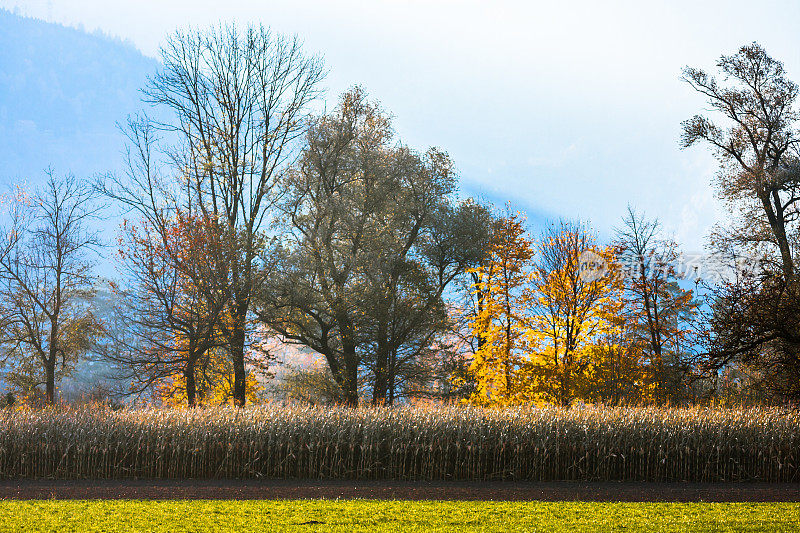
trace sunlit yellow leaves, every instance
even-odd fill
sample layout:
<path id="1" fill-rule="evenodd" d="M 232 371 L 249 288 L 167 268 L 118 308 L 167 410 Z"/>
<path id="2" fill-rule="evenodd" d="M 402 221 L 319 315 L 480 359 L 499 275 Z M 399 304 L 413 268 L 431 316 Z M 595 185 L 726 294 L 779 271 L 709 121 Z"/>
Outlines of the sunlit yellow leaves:
<path id="1" fill-rule="evenodd" d="M 513 215 L 498 221 L 492 254 L 482 267 L 474 271 L 477 312 L 471 325 L 478 346 L 470 368 L 475 384 L 475 391 L 467 401 L 472 404 L 498 407 L 527 403 L 545 403 L 567 404 L 576 399 L 588 400 L 596 396 L 587 391 L 598 390 L 600 380 L 623 366 L 632 381 L 641 382 L 639 357 L 617 345 L 609 345 L 608 339 L 619 336 L 623 323 L 619 316 L 623 306 L 621 277 L 617 275 L 613 248 L 598 246 L 590 231 L 580 224 L 564 223 L 550 228 L 537 244 L 527 235 L 520 215 Z M 581 262 L 587 252 L 602 265 L 601 276 L 585 276 Z"/>
<path id="2" fill-rule="evenodd" d="M 491 255 L 484 265 L 474 271 L 478 282 L 474 285 L 478 311 L 471 324 L 478 346 L 470 368 L 476 384 L 476 390 L 468 401 L 476 405 L 506 406 L 526 401 L 525 392 L 528 388 L 528 377 L 525 372 L 528 337 L 527 325 L 530 295 L 525 289 L 530 282 L 532 274 L 530 263 L 534 253 L 532 241 L 525 235 L 524 220 L 520 215 L 512 215 L 498 221 Z"/>

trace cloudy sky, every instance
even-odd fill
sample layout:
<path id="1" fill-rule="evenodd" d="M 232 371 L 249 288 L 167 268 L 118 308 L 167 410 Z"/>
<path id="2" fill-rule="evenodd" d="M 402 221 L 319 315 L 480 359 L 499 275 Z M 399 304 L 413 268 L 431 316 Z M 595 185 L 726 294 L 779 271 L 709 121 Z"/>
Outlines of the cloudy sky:
<path id="1" fill-rule="evenodd" d="M 704 108 L 704 101 L 679 80 L 683 65 L 712 68 L 716 58 L 754 40 L 785 63 L 790 76 L 800 80 L 800 2 L 709 2 L 538 2 L 427 0 L 313 1 L 193 1 L 0 0 L 0 6 L 16 13 L 126 40 L 147 56 L 155 57 L 166 33 L 185 25 L 204 26 L 221 21 L 261 22 L 280 32 L 299 34 L 309 51 L 323 54 L 331 73 L 326 81 L 329 106 L 347 86 L 360 83 L 396 116 L 395 126 L 405 142 L 420 149 L 432 144 L 448 150 L 458 165 L 465 193 L 479 194 L 498 203 L 509 201 L 528 212 L 532 221 L 561 216 L 584 218 L 606 235 L 616 225 L 628 202 L 663 221 L 690 252 L 701 248 L 707 228 L 719 214 L 709 183 L 716 165 L 705 149 L 679 150 L 680 122 Z"/>

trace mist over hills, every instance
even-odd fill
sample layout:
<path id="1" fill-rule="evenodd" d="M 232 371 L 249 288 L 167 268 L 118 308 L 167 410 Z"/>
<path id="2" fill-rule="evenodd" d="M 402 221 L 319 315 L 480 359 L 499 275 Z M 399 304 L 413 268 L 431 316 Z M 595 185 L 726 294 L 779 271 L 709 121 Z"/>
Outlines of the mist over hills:
<path id="1" fill-rule="evenodd" d="M 120 170 L 124 137 L 115 124 L 125 121 L 127 116 L 147 108 L 141 101 L 140 90 L 158 67 L 158 60 L 144 55 L 131 44 L 116 38 L 22 16 L 0 9 L 0 195 L 13 183 L 39 184 L 48 166 L 57 172 L 88 176 Z M 467 181 L 461 184 L 464 195 L 477 194 L 501 207 L 510 199 L 494 195 L 490 190 L 478 191 Z M 544 225 L 544 213 L 536 209 L 526 209 L 532 226 Z M 335 104 L 337 93 L 328 93 L 328 104 Z"/>
<path id="2" fill-rule="evenodd" d="M 51 168 L 58 174 L 70 173 L 87 178 L 121 169 L 124 137 L 115 124 L 144 108 L 139 90 L 158 66 L 157 61 L 144 56 L 130 44 L 99 34 L 89 34 L 80 30 L 17 15 L 0 9 L 0 195 L 5 194 L 12 184 L 37 185 L 43 181 L 46 169 Z M 85 394 L 106 380 L 111 369 L 106 363 L 88 359 L 81 362 L 72 377 L 61 382 L 61 391 L 67 397 Z M 110 314 L 115 298 L 108 288 L 108 283 L 101 280 L 98 284 L 98 293 L 91 303 L 96 313 L 103 318 Z M 112 236 L 119 221 L 114 218 L 100 222 L 106 241 Z M 98 270 L 103 274 L 114 275 L 114 266 L 106 261 Z M 0 375 L 0 390 L 3 385 Z"/>
<path id="3" fill-rule="evenodd" d="M 142 108 L 139 90 L 157 67 L 157 61 L 144 56 L 130 44 L 99 34 L 89 34 L 79 30 L 16 15 L 0 9 L 0 190 L 15 182 L 38 183 L 49 166 L 59 173 L 73 172 L 77 175 L 91 175 L 115 170 L 120 166 L 123 137 L 115 124 Z"/>

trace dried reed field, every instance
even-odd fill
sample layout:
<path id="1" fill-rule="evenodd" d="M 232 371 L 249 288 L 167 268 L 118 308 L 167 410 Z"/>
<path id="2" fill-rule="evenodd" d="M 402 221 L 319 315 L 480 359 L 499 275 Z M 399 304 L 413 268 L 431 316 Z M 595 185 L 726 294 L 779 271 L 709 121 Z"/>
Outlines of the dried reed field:
<path id="1" fill-rule="evenodd" d="M 707 408 L 677 409 L 596 407 L 488 410 L 462 407 L 342 408 L 269 405 L 243 409 L 225 408 L 181 410 L 154 409 L 126 410 L 71 408 L 36 410 L 6 410 L 0 413 L 0 478 L 316 478 L 426 480 L 491 480 L 716 481 L 800 482 L 800 412 L 769 408 L 743 410 Z"/>

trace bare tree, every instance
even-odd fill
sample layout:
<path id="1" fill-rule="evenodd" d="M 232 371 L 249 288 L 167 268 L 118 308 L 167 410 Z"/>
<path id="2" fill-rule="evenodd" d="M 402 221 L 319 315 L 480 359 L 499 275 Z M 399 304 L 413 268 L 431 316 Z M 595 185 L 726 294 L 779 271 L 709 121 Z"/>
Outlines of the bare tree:
<path id="1" fill-rule="evenodd" d="M 763 252 L 771 259 L 773 249 L 778 252 L 777 264 L 786 280 L 793 279 L 795 272 L 792 226 L 798 219 L 798 202 L 800 198 L 800 168 L 798 164 L 798 139 L 795 125 L 800 116 L 794 106 L 798 92 L 797 85 L 786 78 L 782 63 L 771 58 L 756 42 L 740 48 L 737 54 L 720 58 L 717 65 L 724 79 L 733 83 L 723 85 L 703 70 L 688 67 L 684 69 L 683 79 L 706 98 L 710 107 L 725 119 L 721 126 L 706 117 L 697 115 L 683 123 L 682 146 L 688 147 L 702 141 L 711 146 L 721 163 L 716 185 L 719 196 L 725 201 L 739 223 L 733 230 L 718 234 L 734 244 Z M 724 249 L 726 243 L 717 243 Z"/>
<path id="2" fill-rule="evenodd" d="M 188 406 L 194 406 L 197 399 L 196 375 L 198 367 L 211 350 L 224 345 L 221 333 L 224 312 L 227 302 L 228 246 L 217 222 L 208 218 L 193 200 L 186 181 L 178 178 L 180 170 L 175 168 L 171 153 L 165 153 L 152 123 L 144 116 L 129 120 L 124 130 L 128 139 L 126 147 L 126 171 L 122 176 L 108 175 L 96 185 L 104 195 L 122 205 L 132 220 L 126 219 L 121 228 L 119 242 L 120 269 L 124 279 L 115 288 L 121 296 L 114 327 L 109 329 L 110 341 L 103 350 L 105 358 L 116 363 L 124 379 L 132 383 L 131 393 L 141 394 L 167 378 L 182 374 Z"/>
<path id="3" fill-rule="evenodd" d="M 690 365 L 687 359 L 697 339 L 695 332 L 697 306 L 692 291 L 679 287 L 676 266 L 679 255 L 677 244 L 673 240 L 662 237 L 660 222 L 656 219 L 650 220 L 637 213 L 629 206 L 627 215 L 623 220 L 623 226 L 617 229 L 614 245 L 618 263 L 621 268 L 623 305 L 621 315 L 626 336 L 625 342 L 635 349 L 640 349 L 648 360 L 656 390 L 656 399 L 664 401 L 675 397 L 689 372 Z"/>
<path id="4" fill-rule="evenodd" d="M 234 371 L 234 398 L 237 405 L 244 405 L 246 376 L 245 357 L 251 320 L 252 292 L 263 283 L 264 269 L 259 268 L 264 248 L 269 245 L 268 230 L 280 192 L 276 186 L 280 174 L 295 156 L 294 141 L 304 130 L 304 121 L 308 106 L 318 93 L 317 85 L 324 75 L 322 60 L 304 55 L 298 39 L 275 35 L 262 26 L 251 26 L 242 31 L 231 25 L 208 31 L 176 32 L 161 50 L 163 67 L 144 90 L 148 101 L 173 112 L 173 118 L 159 125 L 180 140 L 181 150 L 175 154 L 194 202 L 204 218 L 220 225 L 230 251 L 225 292 L 229 297 L 222 331 L 229 349 Z"/>
<path id="5" fill-rule="evenodd" d="M 50 170 L 46 185 L 29 198 L 20 192 L 12 200 L 9 226 L 2 231 L 6 239 L 0 252 L 0 297 L 3 303 L 5 320 L 2 331 L 2 347 L 4 360 L 14 366 L 10 379 L 27 388 L 45 385 L 45 400 L 52 405 L 56 398 L 56 382 L 70 371 L 80 356 L 89 350 L 104 329 L 92 313 L 89 300 L 94 295 L 90 251 L 99 244 L 96 235 L 88 229 L 88 223 L 96 214 L 91 187 L 71 176 L 59 178 Z"/>

